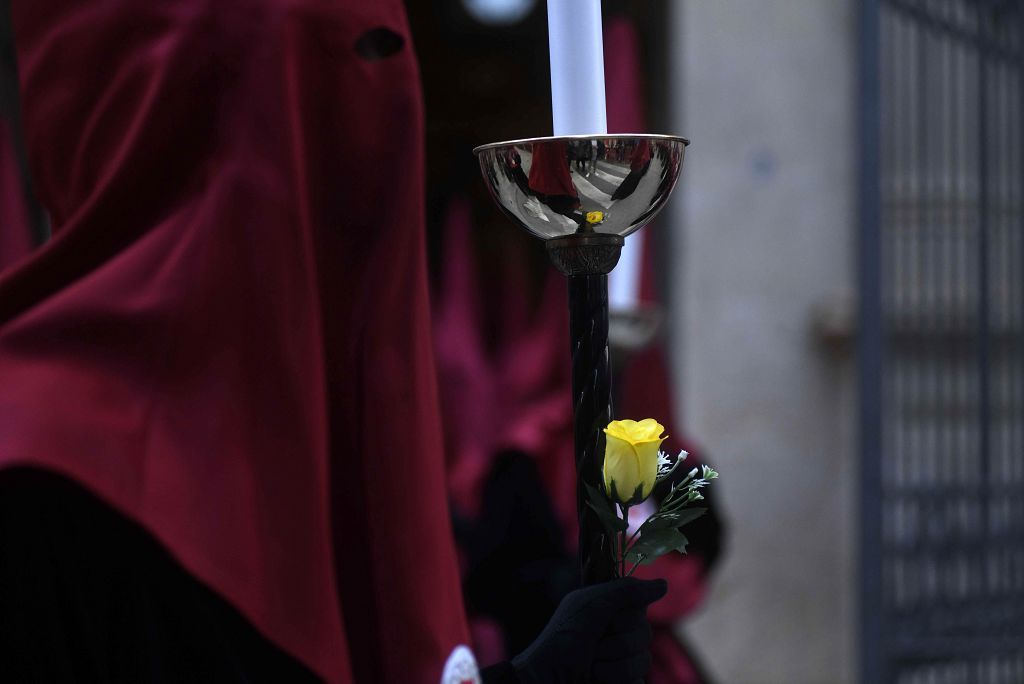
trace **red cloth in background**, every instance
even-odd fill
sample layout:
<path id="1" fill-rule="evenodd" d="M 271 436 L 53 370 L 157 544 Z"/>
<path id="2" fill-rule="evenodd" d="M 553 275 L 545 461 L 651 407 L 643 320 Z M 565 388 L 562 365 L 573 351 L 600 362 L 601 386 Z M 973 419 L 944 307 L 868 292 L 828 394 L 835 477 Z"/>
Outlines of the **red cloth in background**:
<path id="1" fill-rule="evenodd" d="M 0 278 L 0 468 L 27 463 L 71 476 L 153 533 L 187 569 L 230 601 L 261 631 L 330 682 L 437 683 L 447 654 L 467 637 L 445 497 L 424 253 L 422 119 L 418 73 L 400 0 L 260 0 L 243 4 L 210 0 L 12 1 L 28 155 L 39 198 L 51 214 L 55 237 Z M 354 54 L 358 38 L 381 26 L 405 40 L 399 53 L 368 61 Z"/>
<path id="2" fill-rule="evenodd" d="M 533 145 L 533 155 L 528 180 L 529 187 L 534 191 L 547 196 L 561 196 L 573 198 L 578 200 L 578 194 L 565 161 L 567 154 L 567 144 L 559 141 L 549 144 Z"/>
<path id="3" fill-rule="evenodd" d="M 458 198 L 452 201 L 444 226 L 445 255 L 441 289 L 435 309 L 435 346 L 438 357 L 448 465 L 447 474 L 449 493 L 458 511 L 474 516 L 479 509 L 481 493 L 495 454 L 510 448 L 532 456 L 551 498 L 559 522 L 574 541 L 577 530 L 575 488 L 566 283 L 563 276 L 552 268 L 546 271 L 539 309 L 531 312 L 526 299 L 525 264 L 509 255 L 503 262 L 505 271 L 482 279 L 469 238 L 473 227 L 468 203 Z M 486 308 L 500 313 L 493 341 L 486 338 L 484 319 Z"/>
<path id="4" fill-rule="evenodd" d="M 0 272 L 30 252 L 33 246 L 29 218 L 24 195 L 23 186 L 8 122 L 0 117 Z"/>

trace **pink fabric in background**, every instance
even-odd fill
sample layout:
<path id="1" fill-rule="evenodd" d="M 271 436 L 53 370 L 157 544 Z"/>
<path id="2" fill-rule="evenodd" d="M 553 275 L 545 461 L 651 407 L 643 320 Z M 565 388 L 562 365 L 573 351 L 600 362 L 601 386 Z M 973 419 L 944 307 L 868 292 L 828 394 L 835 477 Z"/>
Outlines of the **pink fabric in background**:
<path id="1" fill-rule="evenodd" d="M 517 449 L 532 456 L 548 488 L 560 522 L 575 537 L 576 513 L 574 496 L 563 495 L 574 490 L 572 411 L 569 389 L 567 296 L 563 277 L 552 268 L 546 274 L 540 308 L 531 314 L 525 298 L 525 265 L 512 258 L 504 261 L 506 271 L 489 279 L 497 290 L 495 299 L 485 299 L 482 281 L 471 246 L 472 219 L 467 201 L 457 198 L 451 202 L 445 222 L 445 252 L 441 291 L 435 306 L 435 332 L 448 463 L 449 493 L 459 510 L 474 515 L 479 509 L 481 492 L 494 455 L 504 449 Z M 483 307 L 495 307 L 503 313 L 498 319 L 501 327 L 491 340 L 485 340 Z"/>

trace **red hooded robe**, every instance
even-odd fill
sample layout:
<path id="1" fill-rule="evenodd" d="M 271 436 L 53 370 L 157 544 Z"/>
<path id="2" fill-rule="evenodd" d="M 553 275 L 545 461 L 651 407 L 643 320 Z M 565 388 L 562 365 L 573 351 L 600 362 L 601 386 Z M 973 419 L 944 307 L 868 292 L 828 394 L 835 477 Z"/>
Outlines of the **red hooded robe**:
<path id="1" fill-rule="evenodd" d="M 265 635 L 332 682 L 437 683 L 447 654 L 467 638 L 445 500 L 424 259 L 422 117 L 417 70 L 401 0 L 96 0 L 12 0 L 27 150 L 39 199 L 50 212 L 55 237 L 0 278 L 0 467 L 29 464 L 69 476 L 148 529 L 192 573 L 230 601 Z M 391 48 L 360 57 L 355 46 L 374 29 L 383 29 Z"/>

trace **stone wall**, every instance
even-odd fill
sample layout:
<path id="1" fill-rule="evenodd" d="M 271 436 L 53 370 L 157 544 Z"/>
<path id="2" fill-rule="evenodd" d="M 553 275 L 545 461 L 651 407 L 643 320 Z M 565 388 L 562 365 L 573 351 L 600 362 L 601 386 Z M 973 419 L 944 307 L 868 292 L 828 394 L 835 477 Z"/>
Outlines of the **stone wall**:
<path id="1" fill-rule="evenodd" d="M 854 287 L 855 173 L 855 4 L 849 0 L 679 0 L 672 8 L 672 51 L 675 131 L 692 139 L 680 190 L 661 229 L 672 230 L 672 326 L 669 332 L 684 424 L 723 475 L 717 486 L 729 525 L 727 551 L 702 612 L 683 628 L 720 684 L 843 684 L 854 681 L 856 482 L 854 414 L 855 372 L 849 357 L 826 350 L 813 327 L 816 312 L 848 299 Z"/>

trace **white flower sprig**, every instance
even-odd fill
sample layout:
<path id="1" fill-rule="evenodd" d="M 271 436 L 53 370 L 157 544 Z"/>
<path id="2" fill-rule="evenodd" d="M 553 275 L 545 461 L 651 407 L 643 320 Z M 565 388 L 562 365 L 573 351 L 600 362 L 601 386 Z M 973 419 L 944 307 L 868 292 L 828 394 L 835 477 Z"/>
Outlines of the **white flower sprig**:
<path id="1" fill-rule="evenodd" d="M 708 466 L 695 467 L 678 482 L 672 484 L 655 513 L 649 517 L 630 535 L 629 509 L 646 500 L 658 484 L 669 479 L 689 454 L 684 450 L 673 459 L 659 448 L 664 439 L 662 426 L 651 418 L 640 421 L 612 421 L 605 431 L 607 438 L 605 457 L 603 491 L 585 484 L 588 496 L 587 505 L 594 510 L 605 528 L 614 560 L 615 575 L 622 577 L 630 576 L 639 565 L 651 563 L 657 558 L 673 550 L 684 554 L 688 541 L 679 529 L 701 516 L 707 509 L 691 505 L 704 499 L 701 491 L 719 474 Z"/>
<path id="2" fill-rule="evenodd" d="M 670 458 L 666 452 L 658 450 L 658 462 L 657 481 L 659 482 L 670 475 L 680 463 L 686 459 L 689 454 L 686 450 L 681 450 L 677 456 L 674 463 Z"/>

